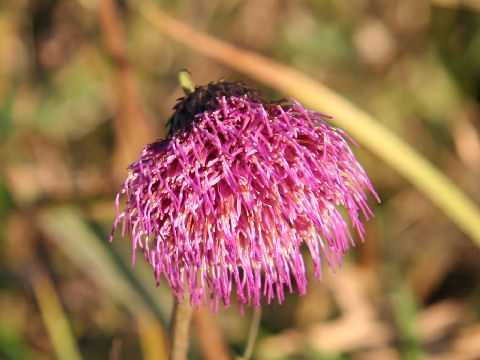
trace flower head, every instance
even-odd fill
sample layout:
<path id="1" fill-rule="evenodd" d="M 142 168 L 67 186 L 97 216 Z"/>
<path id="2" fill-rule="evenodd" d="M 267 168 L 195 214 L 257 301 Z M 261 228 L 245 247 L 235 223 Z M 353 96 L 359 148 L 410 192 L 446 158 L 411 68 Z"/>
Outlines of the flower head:
<path id="1" fill-rule="evenodd" d="M 137 162 L 130 166 L 124 187 L 117 196 L 117 216 L 112 233 L 121 221 L 123 237 L 127 232 L 133 236 L 133 257 L 137 248 L 141 248 L 146 259 L 153 267 L 158 282 L 163 274 L 178 300 L 182 301 L 188 286 L 191 304 L 209 303 L 216 310 L 220 299 L 228 307 L 232 291 L 236 292 L 240 304 L 253 304 L 258 307 L 263 295 L 269 303 L 275 296 L 280 304 L 283 300 L 285 287 L 292 293 L 295 284 L 300 294 L 306 293 L 307 281 L 301 247 L 303 242 L 310 252 L 317 278 L 321 280 L 321 259 L 334 268 L 341 263 L 341 256 L 354 242 L 345 217 L 350 218 L 350 223 L 363 241 L 364 228 L 360 219 L 360 212 L 367 220 L 372 213 L 366 202 L 365 188 L 378 198 L 364 170 L 356 160 L 346 140 L 344 132 L 327 124 L 324 120 L 328 116 L 305 109 L 294 98 L 267 103 L 254 91 L 239 83 L 222 82 L 195 88 L 195 92 L 181 99 L 169 121 L 170 130 L 168 138 L 146 145 Z M 119 211 L 119 197 L 124 194 L 126 198 L 125 210 Z M 348 216 L 342 216 L 342 207 Z"/>

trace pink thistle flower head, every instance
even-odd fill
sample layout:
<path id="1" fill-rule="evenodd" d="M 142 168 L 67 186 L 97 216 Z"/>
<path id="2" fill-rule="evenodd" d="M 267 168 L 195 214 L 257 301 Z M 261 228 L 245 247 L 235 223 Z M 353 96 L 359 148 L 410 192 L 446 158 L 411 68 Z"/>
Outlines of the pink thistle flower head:
<path id="1" fill-rule="evenodd" d="M 221 82 L 195 88 L 194 92 L 181 99 L 169 121 L 170 132 L 166 140 L 159 140 L 145 146 L 137 162 L 131 165 L 125 184 L 117 196 L 117 215 L 112 232 L 121 223 L 122 236 L 131 235 L 133 239 L 133 263 L 137 248 L 141 249 L 145 258 L 153 266 L 158 286 L 162 273 L 180 303 L 189 292 L 191 305 L 210 304 L 211 310 L 217 310 L 220 300 L 229 307 L 232 290 L 236 293 L 239 303 L 259 306 L 263 296 L 269 304 L 275 297 L 281 304 L 287 288 L 291 293 L 296 285 L 299 294 L 306 294 L 307 281 L 302 246 L 309 250 L 314 266 L 315 276 L 321 281 L 321 261 L 334 268 L 341 264 L 341 257 L 354 242 L 347 220 L 363 241 L 364 229 L 360 217 L 368 218 L 373 215 L 367 203 L 365 189 L 378 198 L 365 172 L 352 153 L 343 131 L 325 123 L 328 116 L 305 109 L 294 98 L 266 103 L 257 92 L 240 83 Z M 119 211 L 119 197 L 125 195 L 126 207 Z M 343 208 L 348 216 L 341 216 Z"/>

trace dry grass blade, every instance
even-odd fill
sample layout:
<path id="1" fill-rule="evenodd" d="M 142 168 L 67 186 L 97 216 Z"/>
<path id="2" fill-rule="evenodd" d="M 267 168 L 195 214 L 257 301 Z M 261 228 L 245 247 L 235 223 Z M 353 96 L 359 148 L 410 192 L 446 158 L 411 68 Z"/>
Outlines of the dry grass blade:
<path id="1" fill-rule="evenodd" d="M 412 183 L 426 195 L 454 222 L 480 246 L 480 210 L 453 182 L 398 136 L 382 125 L 375 119 L 338 94 L 302 73 L 263 56 L 239 48 L 196 31 L 185 24 L 172 18 L 161 11 L 151 1 L 144 1 L 139 4 L 140 13 L 160 31 L 174 40 L 180 42 L 206 56 L 216 60 L 261 82 L 295 98 L 312 108 L 335 116 L 334 122 L 345 130 L 357 141 L 368 149 Z"/>
<path id="2" fill-rule="evenodd" d="M 99 1 L 99 20 L 106 48 L 114 63 L 116 88 L 118 105 L 117 106 L 117 112 L 114 119 L 114 124 L 117 146 L 115 157 L 117 176 L 121 179 L 125 176 L 124 172 L 125 164 L 129 164 L 136 159 L 144 144 L 152 140 L 151 134 L 155 132 L 152 122 L 147 115 L 147 113 L 142 104 L 140 93 L 138 89 L 133 69 L 128 55 L 128 51 L 125 41 L 122 23 L 118 11 L 116 2 L 112 0 Z"/>
<path id="3" fill-rule="evenodd" d="M 474 10 L 479 11 L 480 11 L 480 1 L 476 0 L 430 0 L 430 1 L 433 5 L 447 7 L 453 8 L 458 7 L 469 7 Z"/>
<path id="4" fill-rule="evenodd" d="M 44 269 L 37 265 L 33 270 L 31 274 L 32 284 L 35 296 L 37 300 L 43 320 L 49 335 L 52 346 L 58 359 L 67 360 L 78 360 L 82 359 L 79 351 L 76 345 L 75 338 L 70 325 L 52 281 L 48 274 Z"/>
<path id="5" fill-rule="evenodd" d="M 141 316 L 137 316 L 139 338 L 142 348 L 143 358 L 147 360 L 162 359 L 167 359 L 168 353 L 168 346 L 167 335 L 156 319 L 149 316 L 139 315 Z"/>

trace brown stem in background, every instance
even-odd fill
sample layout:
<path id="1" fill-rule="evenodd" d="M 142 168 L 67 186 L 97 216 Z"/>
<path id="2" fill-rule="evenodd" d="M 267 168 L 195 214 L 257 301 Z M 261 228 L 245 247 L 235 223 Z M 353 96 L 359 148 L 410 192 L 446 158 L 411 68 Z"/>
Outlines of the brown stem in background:
<path id="1" fill-rule="evenodd" d="M 201 335 L 196 337 L 203 359 L 208 360 L 228 360 L 231 358 L 229 350 L 225 343 L 224 337 L 209 313 L 204 307 L 195 312 L 193 317 L 195 329 L 195 333 Z"/>
<path id="2" fill-rule="evenodd" d="M 180 304 L 175 300 L 171 323 L 170 336 L 170 347 L 169 360 L 183 360 L 187 359 L 190 336 L 190 327 L 192 315 L 192 309 L 188 300 L 184 299 Z"/>
<path id="3" fill-rule="evenodd" d="M 137 86 L 132 65 L 128 56 L 128 52 L 124 37 L 124 30 L 115 0 L 100 0 L 99 5 L 99 21 L 106 49 L 114 63 L 115 73 L 115 89 L 117 93 L 117 109 L 114 120 L 114 125 L 116 140 L 116 148 L 114 156 L 114 168 L 117 178 L 123 179 L 125 170 L 128 165 L 137 159 L 138 155 L 145 144 L 154 140 L 156 132 L 143 107 Z"/>

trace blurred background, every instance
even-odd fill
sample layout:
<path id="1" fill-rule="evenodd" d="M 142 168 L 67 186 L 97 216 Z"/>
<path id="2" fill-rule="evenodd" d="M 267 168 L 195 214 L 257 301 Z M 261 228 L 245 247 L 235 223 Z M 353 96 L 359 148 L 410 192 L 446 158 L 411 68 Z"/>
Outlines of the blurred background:
<path id="1" fill-rule="evenodd" d="M 165 135 L 165 123 L 182 91 L 176 80 L 179 69 L 189 68 L 197 85 L 221 79 L 241 80 L 260 89 L 266 99 L 273 100 L 287 96 L 172 41 L 138 13 L 139 2 L 120 0 L 2 0 L 0 8 L 0 359 L 165 359 L 172 295 L 163 283 L 157 290 L 153 273 L 140 257 L 131 269 L 131 242 L 116 234 L 114 243 L 107 243 L 115 213 L 114 197 L 124 180 L 127 165 L 135 161 L 144 144 Z M 153 2 L 157 8 L 197 30 L 277 60 L 320 81 L 371 114 L 436 165 L 476 203 L 480 204 L 480 3 L 476 0 L 296 0 L 167 0 Z M 354 150 L 383 200 L 380 205 L 369 199 L 377 217 L 367 223 L 366 242 L 349 251 L 344 266 L 336 275 L 326 268 L 321 285 L 312 276 L 306 296 L 289 295 L 282 306 L 265 304 L 254 359 L 480 359 L 480 250 L 414 186 L 362 148 Z M 252 309 L 243 316 L 235 305 L 213 316 L 202 310 L 195 314 L 191 359 L 228 359 L 244 351 Z"/>

